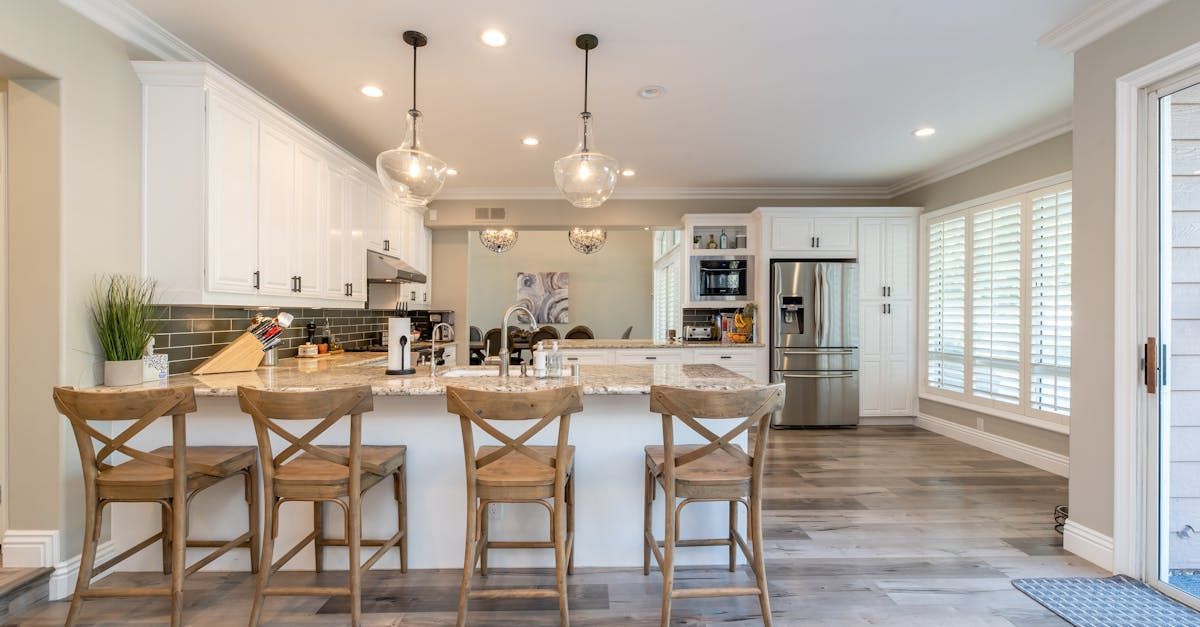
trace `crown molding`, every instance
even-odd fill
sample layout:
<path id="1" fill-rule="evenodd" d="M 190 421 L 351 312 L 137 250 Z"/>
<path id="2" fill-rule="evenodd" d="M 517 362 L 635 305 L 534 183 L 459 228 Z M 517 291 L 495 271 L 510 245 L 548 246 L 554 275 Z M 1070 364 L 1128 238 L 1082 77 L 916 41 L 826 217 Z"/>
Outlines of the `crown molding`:
<path id="1" fill-rule="evenodd" d="M 1071 113 L 1067 112 L 1020 132 L 1008 136 L 932 169 L 900 181 L 888 188 L 888 198 L 893 198 L 962 173 L 1047 140 L 1059 136 L 1072 130 L 1072 120 Z"/>
<path id="2" fill-rule="evenodd" d="M 664 200 L 746 199 L 774 200 L 778 199 L 815 200 L 855 199 L 862 200 L 885 200 L 891 198 L 889 188 L 884 186 L 828 186 L 820 187 L 799 186 L 795 187 L 664 187 L 618 188 L 611 199 Z M 438 200 L 562 200 L 563 196 L 556 187 L 467 187 L 454 189 L 446 189 L 439 195 Z"/>
<path id="3" fill-rule="evenodd" d="M 169 61 L 203 61 L 211 63 L 204 55 L 123 0 L 59 0 L 65 5 L 130 44 L 142 49 L 160 60 Z"/>
<path id="4" fill-rule="evenodd" d="M 1067 54 L 1072 54 L 1089 44 L 1116 30 L 1166 2 L 1166 0 L 1106 0 L 1088 8 L 1071 19 L 1041 36 L 1037 44 L 1054 48 Z"/>

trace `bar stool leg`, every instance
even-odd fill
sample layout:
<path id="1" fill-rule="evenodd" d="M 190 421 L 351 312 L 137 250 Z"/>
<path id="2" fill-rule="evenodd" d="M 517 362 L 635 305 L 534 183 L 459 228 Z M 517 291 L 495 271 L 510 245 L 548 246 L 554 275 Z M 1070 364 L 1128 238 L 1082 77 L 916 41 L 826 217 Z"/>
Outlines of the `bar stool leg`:
<path id="1" fill-rule="evenodd" d="M 84 594 L 89 590 L 94 567 L 97 547 L 97 532 L 100 528 L 97 518 L 98 510 L 98 503 L 93 480 L 89 477 L 85 477 L 86 504 L 85 509 L 85 523 L 83 545 L 79 570 L 75 593 L 72 599 L 65 626 L 73 627 L 78 620 L 81 609 Z"/>
<path id="2" fill-rule="evenodd" d="M 169 575 L 171 571 L 171 514 L 170 509 L 164 504 L 160 504 L 161 516 L 161 526 L 163 537 L 161 541 L 162 557 L 162 571 L 164 575 Z"/>
<path id="3" fill-rule="evenodd" d="M 351 624 L 355 627 L 361 626 L 361 567 L 360 554 L 361 532 L 361 494 L 360 475 L 356 461 L 352 459 L 349 492 L 349 516 L 347 528 L 350 586 Z"/>
<path id="4" fill-rule="evenodd" d="M 772 623 L 769 596 L 765 570 L 761 512 L 761 497 L 751 498 L 750 505 L 750 525 L 753 538 L 753 568 L 759 593 L 759 598 L 763 621 L 765 626 L 769 627 Z"/>
<path id="5" fill-rule="evenodd" d="M 272 569 L 273 559 L 273 546 L 276 538 L 275 507 L 276 501 L 269 477 L 264 483 L 264 505 L 263 510 L 264 522 L 263 526 L 264 534 L 261 550 L 260 567 L 257 577 L 255 595 L 249 622 L 250 627 L 258 626 L 260 620 L 265 598 L 265 592 Z"/>
<path id="6" fill-rule="evenodd" d="M 728 535 L 729 551 L 729 572 L 735 572 L 736 558 L 736 548 L 735 533 L 737 526 L 738 517 L 737 506 L 738 502 L 734 500 L 730 500 L 728 504 L 729 506 L 729 531 Z"/>
<path id="7" fill-rule="evenodd" d="M 259 509 L 261 501 L 261 495 L 258 480 L 258 463 L 256 459 L 250 469 L 246 471 L 245 476 L 246 483 L 245 487 L 248 512 L 248 523 L 250 535 L 248 547 L 250 553 L 251 573 L 257 574 L 261 567 L 260 560 L 260 548 L 262 533 L 260 527 L 260 514 Z"/>
<path id="8" fill-rule="evenodd" d="M 566 503 L 567 507 L 566 518 L 566 535 L 563 542 L 571 542 L 569 549 L 567 567 L 567 575 L 574 575 L 574 544 L 573 540 L 575 531 L 575 478 L 573 473 L 567 477 L 566 494 Z"/>
<path id="9" fill-rule="evenodd" d="M 403 532 L 399 545 L 401 574 L 407 573 L 408 563 L 407 505 L 405 463 L 394 475 L 395 491 L 398 508 L 398 531 Z"/>
<path id="10" fill-rule="evenodd" d="M 476 491 L 469 481 L 467 498 L 466 531 L 463 576 L 461 581 L 456 627 L 464 627 L 468 610 L 468 601 L 473 571 L 476 557 L 475 550 L 477 539 L 476 535 L 477 513 Z"/>
<path id="11" fill-rule="evenodd" d="M 490 502 L 485 500 L 481 500 L 478 516 L 478 523 L 480 531 L 479 536 L 479 555 L 480 575 L 487 578 L 488 543 L 489 539 L 489 517 L 488 517 Z"/>
<path id="12" fill-rule="evenodd" d="M 674 575 L 674 555 L 676 538 L 675 503 L 674 487 L 669 480 L 664 487 L 665 496 L 664 501 L 665 522 L 662 572 L 663 576 L 663 595 L 661 615 L 661 627 L 668 627 L 670 621 Z"/>
<path id="13" fill-rule="evenodd" d="M 565 485 L 561 485 L 556 491 L 553 512 L 553 530 L 552 535 L 554 540 L 556 585 L 558 593 L 560 620 L 560 626 L 569 626 L 568 596 L 567 591 L 566 572 L 568 565 L 568 558 L 566 552 L 567 530 L 566 513 L 567 509 Z"/>
<path id="14" fill-rule="evenodd" d="M 648 466 L 644 470 L 644 487 L 645 491 L 644 504 L 644 523 L 643 544 L 644 552 L 643 575 L 648 577 L 650 570 L 651 549 L 650 538 L 652 535 L 652 508 L 656 490 L 653 475 Z"/>
<path id="15" fill-rule="evenodd" d="M 182 623 L 183 599 L 183 586 L 186 569 L 187 501 L 187 474 L 184 421 L 185 415 L 172 415 L 173 427 L 173 476 L 172 519 L 171 609 L 172 613 L 171 622 L 172 627 L 180 627 Z"/>
<path id="16" fill-rule="evenodd" d="M 324 501 L 314 500 L 313 505 L 314 529 L 315 535 L 314 544 L 315 566 L 314 565 L 315 572 L 323 572 L 324 568 Z"/>

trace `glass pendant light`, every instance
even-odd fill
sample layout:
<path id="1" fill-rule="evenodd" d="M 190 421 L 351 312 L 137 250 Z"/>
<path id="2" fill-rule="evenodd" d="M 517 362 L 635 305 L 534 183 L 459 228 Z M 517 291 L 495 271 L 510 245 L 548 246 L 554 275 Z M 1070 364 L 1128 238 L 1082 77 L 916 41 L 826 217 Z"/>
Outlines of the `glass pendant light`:
<path id="1" fill-rule="evenodd" d="M 420 140 L 421 122 L 421 112 L 417 109 L 416 98 L 417 64 L 417 49 L 426 45 L 428 41 L 425 35 L 416 31 L 404 31 L 403 40 L 413 47 L 413 104 L 406 116 L 406 133 L 403 142 L 399 147 L 380 153 L 377 158 L 377 172 L 383 187 L 401 199 L 409 199 L 424 206 L 440 192 L 445 181 L 447 166 L 445 162 L 424 150 Z"/>
<path id="2" fill-rule="evenodd" d="M 504 228 L 500 229 L 484 229 L 479 232 L 479 239 L 482 245 L 489 250 L 498 254 L 506 252 L 515 246 L 517 239 L 517 231 L 511 228 Z"/>
<path id="3" fill-rule="evenodd" d="M 593 208 L 601 206 L 614 191 L 619 171 L 617 159 L 595 151 L 592 127 L 592 115 L 588 110 L 587 102 L 588 92 L 588 63 L 590 51 L 598 46 L 598 38 L 590 33 L 577 36 L 576 45 L 585 52 L 584 110 L 579 116 L 581 121 L 579 142 L 574 152 L 557 160 L 554 165 L 555 181 L 560 190 L 573 206 L 580 208 Z"/>
<path id="4" fill-rule="evenodd" d="M 606 231 L 601 228 L 592 228 L 574 227 L 568 233 L 568 239 L 574 249 L 586 255 L 595 253 L 602 249 L 606 242 Z"/>

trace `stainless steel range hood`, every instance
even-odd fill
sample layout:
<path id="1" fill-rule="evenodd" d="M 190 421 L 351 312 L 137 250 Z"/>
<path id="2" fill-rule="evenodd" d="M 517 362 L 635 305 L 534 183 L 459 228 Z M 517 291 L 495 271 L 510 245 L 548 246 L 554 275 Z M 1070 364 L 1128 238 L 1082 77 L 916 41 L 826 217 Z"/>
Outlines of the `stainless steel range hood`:
<path id="1" fill-rule="evenodd" d="M 399 258 L 385 253 L 373 250 L 367 250 L 367 283 L 414 283 L 423 284 L 427 282 L 426 275 L 418 271 Z"/>

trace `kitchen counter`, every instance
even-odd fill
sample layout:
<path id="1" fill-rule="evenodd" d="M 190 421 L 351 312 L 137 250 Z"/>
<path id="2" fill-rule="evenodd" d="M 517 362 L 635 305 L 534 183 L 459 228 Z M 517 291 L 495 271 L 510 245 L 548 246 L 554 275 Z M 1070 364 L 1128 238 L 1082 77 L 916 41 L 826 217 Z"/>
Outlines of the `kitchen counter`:
<path id="1" fill-rule="evenodd" d="M 411 376 L 384 375 L 385 357 L 377 353 L 349 353 L 316 359 L 284 359 L 276 366 L 243 373 L 194 376 L 186 374 L 139 386 L 194 385 L 198 410 L 187 418 L 188 445 L 256 445 L 252 420 L 240 410 L 235 396 L 237 385 L 292 391 L 367 384 L 375 391 L 374 408 L 363 419 L 363 444 L 406 444 L 410 568 L 458 569 L 462 567 L 465 503 L 460 419 L 446 411 L 446 384 L 497 391 L 529 390 L 575 384 L 570 377 L 540 380 L 515 376 L 501 380 L 494 367 L 451 368 L 431 379 L 427 365 Z M 638 567 L 642 561 L 642 527 L 644 446 L 662 444 L 662 417 L 650 411 L 648 393 L 651 385 L 674 385 L 699 389 L 748 389 L 759 385 L 717 364 L 640 364 L 580 365 L 585 408 L 571 419 L 569 437 L 576 450 L 576 563 L 581 567 Z M 228 481 L 202 492 L 194 501 L 189 520 L 198 537 L 234 537 L 244 531 L 245 514 L 240 482 Z M 548 538 L 548 519 L 543 508 L 521 504 L 499 504 L 490 526 L 494 540 Z M 115 546 L 129 546 L 157 532 L 162 519 L 156 505 L 113 503 L 112 539 Z M 724 537 L 727 533 L 728 507 L 723 503 L 692 504 L 681 522 L 683 537 Z M 386 537 L 395 531 L 396 512 L 388 488 L 369 490 L 364 501 L 364 536 Z M 278 547 L 290 546 L 312 531 L 311 505 L 286 503 L 280 510 Z M 552 551 L 523 549 L 492 552 L 488 562 L 500 568 L 552 567 Z M 680 565 L 720 565 L 729 557 L 726 547 L 696 547 L 676 555 Z M 170 419 L 161 419 L 137 435 L 129 443 L 146 451 L 171 442 Z M 116 567 L 127 571 L 151 571 L 162 567 L 155 553 L 147 550 Z M 249 567 L 246 551 L 231 551 L 206 569 L 244 571 Z M 349 421 L 344 421 L 316 440 L 322 444 L 345 443 Z M 345 569 L 345 549 L 326 548 L 326 567 L 331 570 Z M 679 444 L 702 444 L 706 441 L 678 422 L 674 433 Z M 284 567 L 290 570 L 312 570 L 311 546 Z M 531 425 L 527 421 L 505 421 L 494 425 L 513 438 Z M 530 440 L 529 444 L 554 445 L 556 430 L 549 427 Z M 326 508 L 328 529 L 342 526 L 339 508 Z M 733 421 L 702 421 L 709 429 L 722 433 L 733 426 Z M 397 552 L 391 551 L 377 566 L 384 569 L 398 568 Z M 495 439 L 476 429 L 477 446 L 496 444 Z M 654 501 L 656 526 L 661 526 L 663 498 Z M 749 438 L 744 432 L 731 440 L 746 448 Z M 278 454 L 283 440 L 272 437 Z M 300 433 L 311 425 L 296 425 Z"/>
<path id="2" fill-rule="evenodd" d="M 375 396 L 442 396 L 447 385 L 499 392 L 527 391 L 556 388 L 575 383 L 570 377 L 539 379 L 519 376 L 520 366 L 512 366 L 510 378 L 499 378 L 496 366 L 483 366 L 439 368 L 438 377 L 430 377 L 430 366 L 418 366 L 416 375 L 391 376 L 384 373 L 386 357 L 378 353 L 346 353 L 315 359 L 290 358 L 281 360 L 275 367 L 262 367 L 250 372 L 204 375 L 181 374 L 170 377 L 164 382 L 149 382 L 140 386 L 123 388 L 94 388 L 98 391 L 140 389 L 179 385 L 192 385 L 197 396 L 234 397 L 238 386 L 283 391 L 319 390 L 370 384 Z M 711 390 L 732 390 L 753 388 L 754 382 L 717 365 L 656 364 L 652 365 L 582 365 L 580 381 L 585 395 L 649 395 L 651 385 L 665 385 Z"/>

